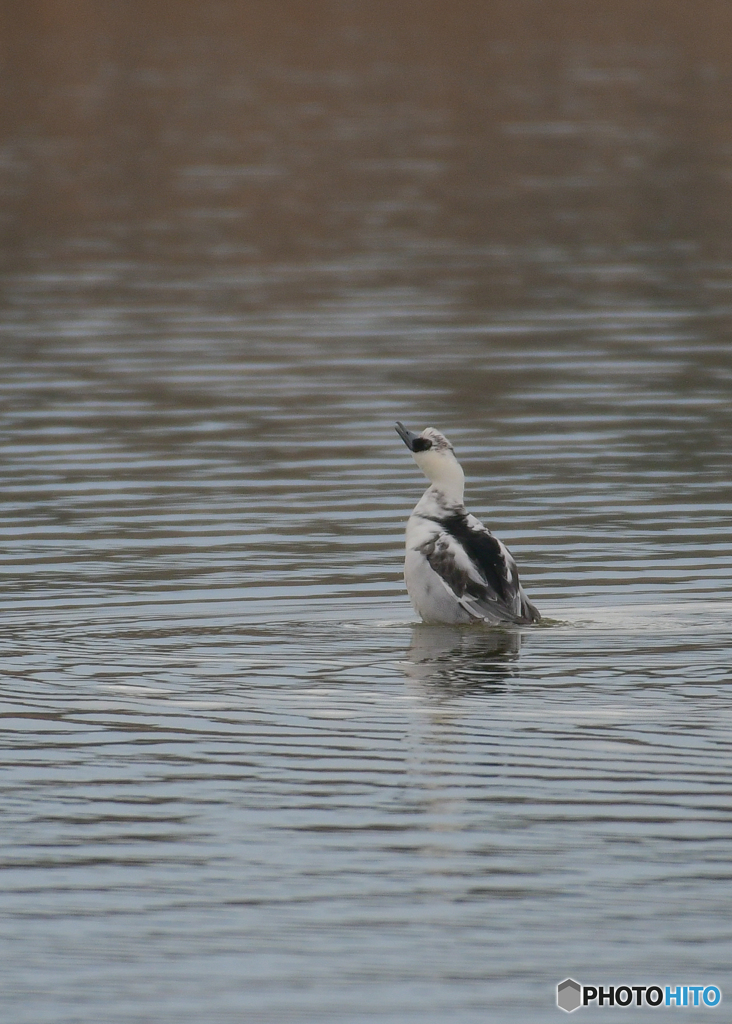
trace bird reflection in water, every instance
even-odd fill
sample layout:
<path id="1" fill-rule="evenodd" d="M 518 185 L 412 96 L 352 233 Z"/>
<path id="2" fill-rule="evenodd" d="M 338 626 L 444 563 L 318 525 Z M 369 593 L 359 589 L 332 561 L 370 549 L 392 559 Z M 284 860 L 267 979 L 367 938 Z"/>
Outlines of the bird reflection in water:
<path id="1" fill-rule="evenodd" d="M 506 691 L 506 681 L 516 673 L 521 643 L 520 630 L 416 624 L 412 628 L 412 640 L 402 667 L 407 677 L 417 683 L 425 696 L 441 699 L 479 692 L 494 693 Z"/>

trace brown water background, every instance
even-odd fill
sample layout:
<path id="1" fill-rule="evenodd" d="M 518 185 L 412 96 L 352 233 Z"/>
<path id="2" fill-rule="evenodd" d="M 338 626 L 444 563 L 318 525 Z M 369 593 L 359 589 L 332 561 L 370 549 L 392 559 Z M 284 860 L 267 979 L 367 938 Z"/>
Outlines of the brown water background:
<path id="1" fill-rule="evenodd" d="M 729 984 L 732 834 L 730 456 L 732 441 L 732 6 L 725 2 L 517 0 L 510 2 L 66 2 L 0 3 L 0 400 L 3 557 L 0 638 L 3 737 L 1 1003 L 7 1024 L 318 1022 L 533 1022 L 555 1015 L 554 986 L 566 976 L 594 984 Z M 467 502 L 510 546 L 547 624 L 518 634 L 417 625 L 401 584 L 402 526 L 423 485 L 392 424 L 444 429 L 468 472 Z M 604 1011 L 631 1022 L 648 1011 Z"/>

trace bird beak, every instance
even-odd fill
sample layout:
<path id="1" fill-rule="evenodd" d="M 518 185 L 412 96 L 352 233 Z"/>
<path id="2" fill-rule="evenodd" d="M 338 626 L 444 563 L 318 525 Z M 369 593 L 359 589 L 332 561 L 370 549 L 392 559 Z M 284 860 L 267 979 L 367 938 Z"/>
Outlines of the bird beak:
<path id="1" fill-rule="evenodd" d="M 408 448 L 412 451 L 414 451 L 414 442 L 421 436 L 408 430 L 401 422 L 397 422 L 395 426 L 396 431 Z"/>

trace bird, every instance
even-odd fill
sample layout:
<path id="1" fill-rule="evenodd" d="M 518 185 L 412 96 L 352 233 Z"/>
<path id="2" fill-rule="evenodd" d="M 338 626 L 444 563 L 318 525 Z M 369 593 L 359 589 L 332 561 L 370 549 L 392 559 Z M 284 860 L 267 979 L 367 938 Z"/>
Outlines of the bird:
<path id="1" fill-rule="evenodd" d="M 539 612 L 523 590 L 515 560 L 503 543 L 466 509 L 463 501 L 464 473 L 447 438 L 435 428 L 427 427 L 419 435 L 410 431 L 398 421 L 395 430 L 411 452 L 418 467 L 431 483 L 413 510 L 407 524 L 404 576 L 409 597 L 416 611 L 427 624 L 447 624 L 483 623 L 491 625 L 527 625 L 541 621 Z"/>

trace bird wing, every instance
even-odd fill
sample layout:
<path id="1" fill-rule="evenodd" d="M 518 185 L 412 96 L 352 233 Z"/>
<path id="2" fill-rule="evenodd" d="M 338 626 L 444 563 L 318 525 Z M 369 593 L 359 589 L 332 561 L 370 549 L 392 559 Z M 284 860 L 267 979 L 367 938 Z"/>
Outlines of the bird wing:
<path id="1" fill-rule="evenodd" d="M 507 548 L 472 515 L 457 513 L 441 520 L 437 529 L 420 548 L 431 567 L 466 612 L 476 619 L 486 619 L 498 622 L 536 621 L 540 617 L 521 589 L 516 563 Z"/>

